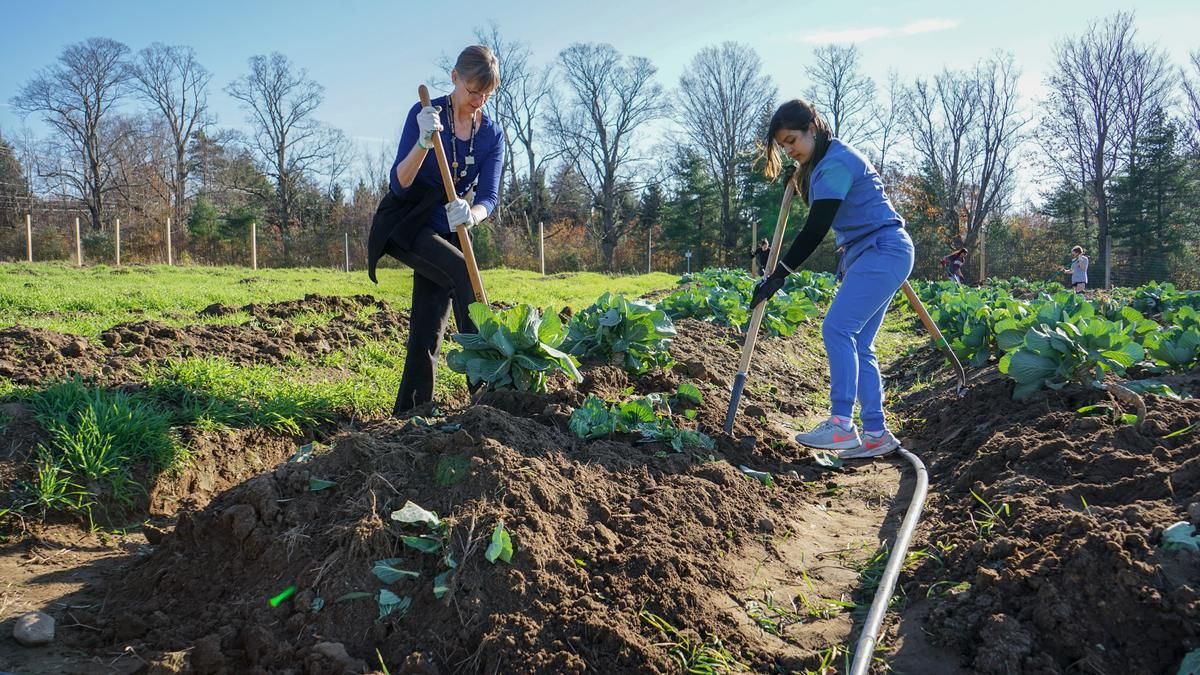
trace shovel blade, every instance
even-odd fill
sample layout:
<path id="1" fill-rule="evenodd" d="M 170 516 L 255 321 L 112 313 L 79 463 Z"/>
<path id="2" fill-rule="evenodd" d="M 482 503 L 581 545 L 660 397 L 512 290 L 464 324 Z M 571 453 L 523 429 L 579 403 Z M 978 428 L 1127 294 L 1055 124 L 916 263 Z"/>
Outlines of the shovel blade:
<path id="1" fill-rule="evenodd" d="M 747 376 L 746 372 L 738 372 L 735 377 L 731 395 L 731 398 L 724 425 L 724 431 L 729 434 L 732 433 L 734 421 L 737 413 L 738 407 L 744 388 Z"/>

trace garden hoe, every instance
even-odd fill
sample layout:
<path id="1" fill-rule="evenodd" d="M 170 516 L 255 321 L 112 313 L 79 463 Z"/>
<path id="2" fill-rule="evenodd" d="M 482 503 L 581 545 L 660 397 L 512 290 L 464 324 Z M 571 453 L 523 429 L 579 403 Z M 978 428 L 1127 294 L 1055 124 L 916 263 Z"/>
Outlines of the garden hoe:
<path id="1" fill-rule="evenodd" d="M 724 425 L 725 432 L 731 434 L 739 403 L 745 384 L 758 333 L 769 299 L 757 305 L 753 311 L 732 389 L 731 399 Z M 775 267 L 780 256 L 785 228 L 794 194 L 794 180 L 788 179 L 766 267 L 762 272 L 765 279 Z"/>
<path id="2" fill-rule="evenodd" d="M 961 398 L 965 395 L 968 386 L 966 373 L 961 363 L 941 333 L 908 281 L 906 280 L 901 287 L 910 304 L 919 317 L 926 330 L 930 333 L 938 347 L 941 348 L 958 373 L 958 381 L 957 396 Z"/>
<path id="3" fill-rule="evenodd" d="M 488 304 L 482 280 L 476 261 L 469 233 L 467 227 L 458 227 L 457 232 L 460 245 L 475 296 L 477 302 Z M 446 195 L 447 203 L 452 202 L 458 198 L 455 191 L 454 182 L 446 157 L 440 133 L 435 133 L 432 137 L 435 153 L 441 174 Z M 423 83 L 419 88 L 420 103 L 424 107 L 428 107 L 431 103 L 428 89 Z"/>

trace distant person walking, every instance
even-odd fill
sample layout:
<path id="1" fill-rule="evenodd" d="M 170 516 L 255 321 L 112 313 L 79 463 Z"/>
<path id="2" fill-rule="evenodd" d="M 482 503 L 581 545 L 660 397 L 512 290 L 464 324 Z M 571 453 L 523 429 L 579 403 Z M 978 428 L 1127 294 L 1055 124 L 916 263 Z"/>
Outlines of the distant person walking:
<path id="1" fill-rule="evenodd" d="M 770 250 L 768 239 L 765 238 L 760 241 L 758 245 L 751 253 L 751 257 L 755 259 L 756 264 L 755 275 L 761 277 L 765 275 L 765 271 L 769 256 Z"/>
<path id="2" fill-rule="evenodd" d="M 1088 274 L 1089 258 L 1083 254 L 1082 246 L 1073 246 L 1071 253 L 1073 259 L 1070 267 L 1064 269 L 1063 272 L 1071 274 L 1071 285 L 1073 290 L 1077 293 L 1084 293 L 1088 280 Z"/>
<path id="3" fill-rule="evenodd" d="M 960 248 L 941 259 L 941 264 L 945 269 L 949 279 L 959 284 L 963 284 L 962 270 L 968 252 L 966 248 Z"/>

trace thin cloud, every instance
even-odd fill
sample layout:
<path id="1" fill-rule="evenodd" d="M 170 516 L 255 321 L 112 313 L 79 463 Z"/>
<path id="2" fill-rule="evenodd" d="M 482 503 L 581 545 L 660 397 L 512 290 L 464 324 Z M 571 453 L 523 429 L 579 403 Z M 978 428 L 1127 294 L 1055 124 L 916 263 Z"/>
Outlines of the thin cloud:
<path id="1" fill-rule="evenodd" d="M 917 20 L 901 27 L 899 32 L 906 35 L 918 34 L 952 29 L 958 26 L 958 20 L 939 18 Z"/>
<path id="2" fill-rule="evenodd" d="M 869 27 L 857 28 L 835 31 L 823 31 L 799 36 L 801 41 L 812 44 L 845 43 L 858 43 L 885 37 L 897 35 L 912 35 L 953 29 L 959 25 L 957 20 L 941 18 L 928 18 L 914 21 L 899 27 Z"/>
<path id="3" fill-rule="evenodd" d="M 838 31 L 819 32 L 803 36 L 802 41 L 818 44 L 829 43 L 858 43 L 886 36 L 894 32 L 893 29 L 878 27 L 868 27 L 870 28 L 853 29 Z"/>

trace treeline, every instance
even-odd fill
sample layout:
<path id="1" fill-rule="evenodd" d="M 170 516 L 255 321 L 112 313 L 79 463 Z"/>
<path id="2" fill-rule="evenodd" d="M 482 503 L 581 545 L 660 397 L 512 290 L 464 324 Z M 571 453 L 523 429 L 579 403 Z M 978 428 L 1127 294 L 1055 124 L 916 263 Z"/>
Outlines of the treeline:
<path id="1" fill-rule="evenodd" d="M 1086 247 L 1101 280 L 1110 241 L 1113 282 L 1185 278 L 1200 266 L 1200 49 L 1181 65 L 1136 32 L 1134 15 L 1118 12 L 1061 39 L 1045 72 L 1046 99 L 1022 100 L 1016 87 L 1022 69 L 1007 52 L 993 51 L 973 66 L 903 80 L 893 72 L 882 84 L 863 73 L 855 45 L 820 45 L 805 62 L 805 90 L 779 92 L 751 45 L 727 43 L 700 48 L 675 84 L 660 81 L 655 64 L 602 43 L 574 43 L 546 62 L 527 45 L 506 39 L 495 24 L 477 31 L 477 40 L 498 52 L 504 82 L 487 105 L 506 130 L 507 151 L 500 208 L 476 238 L 484 263 L 537 268 L 540 232 L 544 232 L 548 271 L 646 269 L 682 270 L 688 250 L 694 267 L 748 264 L 752 236 L 770 237 L 783 186 L 764 182 L 755 164 L 767 120 L 781 98 L 805 97 L 824 112 L 836 135 L 870 155 L 918 241 L 918 274 L 938 275 L 937 260 L 952 247 L 966 246 L 991 274 L 1054 275 L 1074 243 Z M 117 41 L 97 37 L 67 47 L 56 62 L 32 75 L 10 101 L 17 110 L 45 121 L 48 136 L 0 135 L 0 256 L 24 258 L 23 214 L 79 211 L 87 221 L 85 245 L 103 257 L 113 221 L 177 224 L 178 245 L 196 262 L 242 262 L 248 224 L 257 222 L 269 265 L 340 264 L 346 233 L 356 262 L 375 205 L 385 189 L 392 148 L 356 148 L 343 132 L 319 120 L 324 88 L 283 54 L 252 56 L 243 74 L 222 87 L 246 111 L 244 131 L 213 125 L 207 101 L 216 84 L 189 47 L 154 44 L 135 52 Z M 834 254 L 828 242 L 811 262 L 816 268 L 832 267 Z M 144 236 L 153 250 L 164 228 L 146 226 Z M 803 205 L 796 205 L 791 227 L 802 225 Z M 64 252 L 70 235 L 55 225 Z"/>

